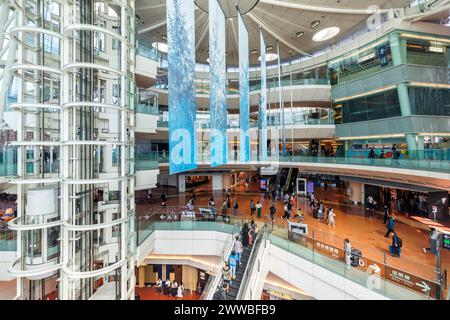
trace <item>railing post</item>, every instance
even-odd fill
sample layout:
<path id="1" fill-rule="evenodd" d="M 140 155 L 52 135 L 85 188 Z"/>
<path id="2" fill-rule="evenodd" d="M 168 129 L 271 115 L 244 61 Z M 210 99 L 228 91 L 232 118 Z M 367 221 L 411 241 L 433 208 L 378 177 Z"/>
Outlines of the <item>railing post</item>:
<path id="1" fill-rule="evenodd" d="M 384 293 L 386 297 L 387 294 L 387 268 L 386 257 L 386 253 L 384 253 Z"/>

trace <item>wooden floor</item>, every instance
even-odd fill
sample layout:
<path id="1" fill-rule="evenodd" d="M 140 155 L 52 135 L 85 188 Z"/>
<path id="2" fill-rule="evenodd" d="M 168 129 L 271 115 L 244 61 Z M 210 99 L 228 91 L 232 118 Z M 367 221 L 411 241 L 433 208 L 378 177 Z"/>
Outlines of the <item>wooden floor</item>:
<path id="1" fill-rule="evenodd" d="M 135 289 L 135 293 L 139 295 L 141 300 L 200 300 L 200 295 L 195 292 L 192 293 L 191 294 L 189 290 L 185 290 L 183 299 L 181 298 L 165 295 L 156 292 L 156 288 L 152 288 L 148 287 L 144 288 L 140 288 L 136 287 Z"/>
<path id="2" fill-rule="evenodd" d="M 329 226 L 323 221 L 312 218 L 312 214 L 307 198 L 300 198 L 298 205 L 306 214 L 305 223 L 309 225 L 310 235 L 314 231 L 315 238 L 320 239 L 330 245 L 342 246 L 345 238 L 349 239 L 353 247 L 360 249 L 363 255 L 381 263 L 386 260 L 388 265 L 430 280 L 436 280 L 435 261 L 435 256 L 429 253 L 424 255 L 422 248 L 429 247 L 429 235 L 425 228 L 417 228 L 401 222 L 397 218 L 395 225 L 396 232 L 403 240 L 402 254 L 400 258 L 390 256 L 389 251 L 389 246 L 392 242 L 391 238 L 385 238 L 386 228 L 381 213 L 368 210 L 361 206 L 346 205 L 338 203 L 346 198 L 344 189 L 332 189 L 324 190 L 319 188 L 315 190 L 316 199 L 319 198 L 324 201 L 325 207 L 332 207 L 336 214 L 336 224 L 334 228 Z M 232 206 L 235 198 L 239 206 L 238 215 L 250 220 L 250 199 L 261 202 L 263 215 L 268 217 L 270 202 L 262 193 L 257 192 L 259 186 L 251 184 L 249 193 L 245 194 L 243 186 L 236 188 L 236 194 L 231 196 Z M 214 196 L 216 207 L 219 212 L 225 196 L 222 192 L 212 192 L 208 195 L 199 192 L 195 201 L 195 207 L 207 206 L 209 197 Z M 177 206 L 187 205 L 191 192 L 168 197 L 167 204 Z M 151 204 L 145 204 L 137 205 L 137 215 L 144 215 L 150 208 L 159 206 L 159 197 L 154 195 Z M 281 200 L 277 205 L 276 218 L 275 224 L 286 227 L 287 222 L 281 219 L 283 212 L 283 204 Z M 450 270 L 450 252 L 442 249 L 441 265 L 443 270 Z M 264 219 L 259 220 L 254 216 L 256 222 L 262 224 Z M 233 210 L 229 209 L 229 214 L 233 215 Z"/>

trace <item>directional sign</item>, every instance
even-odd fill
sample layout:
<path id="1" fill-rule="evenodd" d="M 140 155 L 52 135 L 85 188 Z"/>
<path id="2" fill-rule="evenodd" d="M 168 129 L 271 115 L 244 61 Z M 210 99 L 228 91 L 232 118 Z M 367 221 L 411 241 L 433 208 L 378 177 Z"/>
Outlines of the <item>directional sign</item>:
<path id="1" fill-rule="evenodd" d="M 420 282 L 422 283 L 416 283 L 417 286 L 421 287 L 424 294 L 427 295 L 428 295 L 431 289 L 431 288 L 426 282 L 422 281 Z"/>
<path id="2" fill-rule="evenodd" d="M 437 294 L 439 289 L 437 283 L 427 280 L 411 274 L 407 273 L 403 271 L 386 266 L 386 279 L 413 290 L 432 298 L 437 298 Z"/>
<path id="3" fill-rule="evenodd" d="M 375 264 L 371 264 L 368 268 L 368 270 L 373 270 L 374 273 L 380 273 L 381 269 L 380 268 L 377 264 L 373 263 Z"/>

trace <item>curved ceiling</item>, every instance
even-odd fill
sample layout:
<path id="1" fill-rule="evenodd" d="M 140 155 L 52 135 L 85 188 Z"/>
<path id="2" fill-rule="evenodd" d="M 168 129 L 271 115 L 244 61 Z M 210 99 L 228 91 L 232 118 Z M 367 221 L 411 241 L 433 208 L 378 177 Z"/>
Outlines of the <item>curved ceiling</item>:
<path id="1" fill-rule="evenodd" d="M 276 53 L 276 42 L 279 41 L 281 59 L 287 59 L 291 56 L 309 55 L 315 51 L 334 43 L 365 27 L 367 20 L 376 6 L 384 10 L 403 7 L 409 4 L 410 0 L 249 0 L 239 0 L 239 9 L 244 15 L 244 19 L 249 32 L 249 50 L 254 52 L 250 55 L 250 64 L 259 64 L 259 28 L 263 30 L 267 46 L 274 48 L 270 51 Z M 136 12 L 138 16 L 138 29 L 139 37 L 150 43 L 158 41 L 163 41 L 166 34 L 166 0 L 136 0 Z M 202 63 L 207 63 L 208 51 L 209 26 L 208 21 L 208 0 L 196 0 L 196 40 L 197 62 Z M 219 0 L 227 18 L 227 66 L 238 66 L 238 31 L 235 6 L 236 0 Z M 315 33 L 325 28 L 338 26 L 341 32 L 335 37 L 325 42 L 316 42 L 312 40 Z M 318 27 L 313 28 L 313 21 L 319 21 Z"/>

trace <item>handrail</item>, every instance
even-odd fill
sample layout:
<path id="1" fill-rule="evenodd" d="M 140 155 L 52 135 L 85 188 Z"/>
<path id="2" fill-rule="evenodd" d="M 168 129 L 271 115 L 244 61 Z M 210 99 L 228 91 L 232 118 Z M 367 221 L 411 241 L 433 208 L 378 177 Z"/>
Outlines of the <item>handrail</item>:
<path id="1" fill-rule="evenodd" d="M 248 283 L 250 278 L 249 273 L 252 268 L 253 268 L 254 262 L 254 257 L 259 248 L 261 241 L 264 237 L 264 233 L 267 232 L 267 224 L 265 224 L 260 231 L 257 236 L 253 245 L 248 261 L 248 263 L 244 272 L 241 283 L 237 295 L 236 300 L 242 300 L 243 292 L 245 291 L 242 289 L 246 287 Z"/>

